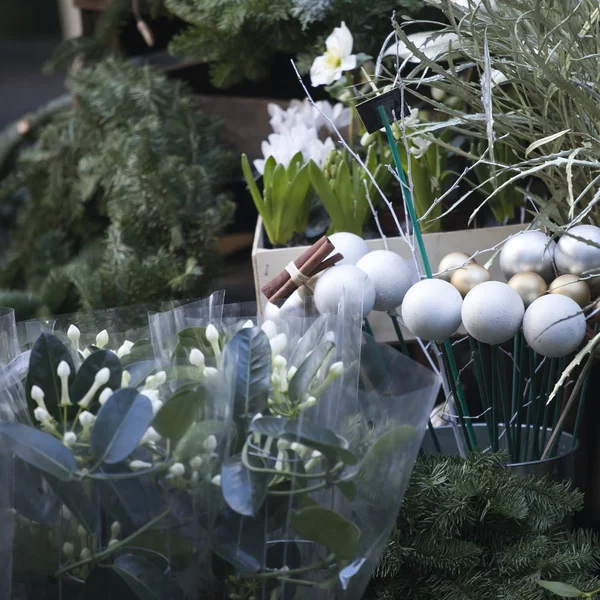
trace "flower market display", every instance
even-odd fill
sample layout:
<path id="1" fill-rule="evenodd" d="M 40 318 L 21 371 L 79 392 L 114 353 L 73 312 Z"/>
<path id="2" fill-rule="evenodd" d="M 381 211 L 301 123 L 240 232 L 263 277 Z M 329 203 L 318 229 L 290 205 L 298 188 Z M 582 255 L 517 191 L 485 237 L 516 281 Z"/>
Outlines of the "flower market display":
<path id="1" fill-rule="evenodd" d="M 420 2 L 279 0 L 271 3 L 161 0 L 146 5 L 185 22 L 169 48 L 210 65 L 213 83 L 225 86 L 268 74 L 268 61 L 280 52 L 292 58 L 287 68 L 297 80 L 297 99 L 267 106 L 271 129 L 257 154 L 240 152 L 239 175 L 259 216 L 252 254 L 257 303 L 227 304 L 225 292 L 203 293 L 215 268 L 216 238 L 233 211 L 219 176 L 229 168 L 213 122 L 197 111 L 191 91 L 154 70 L 103 54 L 131 9 L 141 30 L 138 3 L 116 0 L 105 10 L 95 37 L 66 43 L 53 62 L 83 61 L 68 77 L 72 96 L 24 121 L 35 129 L 0 138 L 0 199 L 8 217 L 0 264 L 7 307 L 0 310 L 0 599 L 280 600 L 337 599 L 543 600 L 599 597 L 600 545 L 582 510 L 590 489 L 577 490 L 582 469 L 595 469 L 594 375 L 600 334 L 600 228 L 598 224 L 600 11 L 595 1 L 429 0 L 426 12 Z"/>

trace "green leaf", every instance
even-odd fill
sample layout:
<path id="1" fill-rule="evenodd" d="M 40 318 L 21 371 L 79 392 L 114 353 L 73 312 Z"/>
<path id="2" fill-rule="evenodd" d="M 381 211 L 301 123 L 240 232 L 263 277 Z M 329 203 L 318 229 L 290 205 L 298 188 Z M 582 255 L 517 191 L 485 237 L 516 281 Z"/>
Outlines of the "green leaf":
<path id="1" fill-rule="evenodd" d="M 79 524 L 83 526 L 89 534 L 96 534 L 97 512 L 94 505 L 91 501 L 88 492 L 90 481 L 82 481 L 68 482 L 62 481 L 46 473 L 45 478 L 51 488 L 57 495 L 63 504 L 68 508 Z"/>
<path id="2" fill-rule="evenodd" d="M 136 388 L 140 386 L 144 383 L 146 378 L 153 374 L 156 370 L 156 362 L 153 360 L 143 360 L 145 361 L 134 362 L 128 365 L 125 369 L 130 375 L 131 378 L 128 387 L 132 388 Z"/>
<path id="3" fill-rule="evenodd" d="M 360 534 L 358 527 L 334 511 L 319 506 L 302 509 L 292 513 L 291 523 L 292 527 L 300 537 L 319 543 L 335 553 L 338 559 L 349 560 L 354 558 L 358 548 L 358 542 Z"/>
<path id="4" fill-rule="evenodd" d="M 249 470 L 244 466 L 240 453 L 225 460 L 221 467 L 221 487 L 224 499 L 233 511 L 245 516 L 255 516 L 265 500 L 267 493 L 267 487 L 269 478 L 268 474 L 258 473 Z M 248 454 L 247 459 L 252 466 L 259 468 L 265 468 L 264 461 L 259 457 Z"/>
<path id="5" fill-rule="evenodd" d="M 344 215 L 340 205 L 340 201 L 330 187 L 328 182 L 322 170 L 314 161 L 310 161 L 308 165 L 308 170 L 311 182 L 318 197 L 319 197 L 333 223 L 340 223 L 344 221 Z"/>
<path id="6" fill-rule="evenodd" d="M 215 355 L 212 347 L 206 337 L 206 327 L 189 327 L 177 333 L 179 344 L 175 352 L 176 358 L 183 358 L 187 361 L 189 353 L 193 348 L 198 348 L 205 356 L 212 357 Z M 187 350 L 187 352 L 182 352 L 182 350 Z"/>
<path id="7" fill-rule="evenodd" d="M 356 68 L 358 68 L 366 62 L 372 59 L 373 57 L 365 53 L 361 52 L 356 54 Z"/>
<path id="8" fill-rule="evenodd" d="M 0 421 L 0 434 L 10 440 L 10 451 L 19 458 L 44 472 L 53 476 L 60 481 L 72 481 L 72 475 L 77 471 L 75 460 L 70 450 L 54 437 L 35 428 L 18 423 Z"/>
<path id="9" fill-rule="evenodd" d="M 263 176 L 263 180 L 265 187 L 269 186 L 271 183 L 274 171 L 277 164 L 276 160 L 273 156 L 269 156 L 265 162 L 264 172 Z"/>
<path id="10" fill-rule="evenodd" d="M 111 568 L 96 567 L 88 576 L 82 586 L 79 598 L 81 600 L 121 600 L 131 597 L 130 589 L 122 578 Z"/>
<path id="11" fill-rule="evenodd" d="M 349 501 L 353 501 L 356 497 L 357 491 L 355 483 L 352 481 L 341 481 L 336 484 L 340 490 Z"/>
<path id="12" fill-rule="evenodd" d="M 223 370 L 227 373 L 231 373 L 234 397 L 234 418 L 262 411 L 267 405 L 271 373 L 271 349 L 268 337 L 260 328 L 254 327 L 241 330 L 230 340 L 225 349 L 223 359 Z"/>
<path id="13" fill-rule="evenodd" d="M 298 403 L 305 399 L 304 396 L 310 392 L 311 385 L 319 369 L 335 346 L 334 342 L 323 342 L 314 349 L 302 363 L 290 381 L 289 386 L 289 396 L 293 403 Z"/>
<path id="14" fill-rule="evenodd" d="M 348 450 L 348 443 L 345 439 L 328 429 L 308 420 L 290 419 L 274 417 L 262 417 L 253 421 L 250 425 L 249 431 L 276 438 L 282 438 L 309 446 L 321 452 L 327 456 L 340 458 L 348 465 L 357 463 L 357 457 Z"/>
<path id="15" fill-rule="evenodd" d="M 151 341 L 148 339 L 139 339 L 131 348 L 130 353 L 120 359 L 121 364 L 124 368 L 132 364 L 153 360 L 154 358 L 154 352 Z"/>
<path id="16" fill-rule="evenodd" d="M 242 165 L 242 170 L 251 195 L 258 212 L 265 219 L 263 212 L 263 207 L 264 205 L 262 195 L 259 190 L 254 179 L 254 175 L 248 159 L 247 155 L 243 154 L 241 159 Z"/>
<path id="17" fill-rule="evenodd" d="M 183 595 L 171 582 L 166 574 L 167 566 L 165 562 L 164 570 L 145 558 L 131 554 L 119 555 L 115 560 L 113 567 L 115 571 L 125 582 L 135 597 L 141 600 L 175 600 Z"/>
<path id="18" fill-rule="evenodd" d="M 61 415 L 59 405 L 61 394 L 61 381 L 57 374 L 57 368 L 61 361 L 65 361 L 71 369 L 69 380 L 69 386 L 75 377 L 75 367 L 67 347 L 56 337 L 50 334 L 44 333 L 39 336 L 31 350 L 29 368 L 26 387 L 27 391 L 28 405 L 32 414 L 37 405 L 31 397 L 31 389 L 34 384 L 40 387 L 45 393 L 44 399 L 47 409 L 52 416 L 58 419 Z"/>
<path id="19" fill-rule="evenodd" d="M 265 545 L 265 529 L 263 521 L 248 518 L 234 512 L 231 508 L 227 507 L 217 515 L 214 527 L 211 532 L 211 544 L 216 554 L 231 564 L 238 573 L 254 573 L 259 571 L 261 567 Z"/>
<path id="20" fill-rule="evenodd" d="M 204 406 L 205 394 L 205 389 L 203 385 L 195 385 L 193 386 L 187 386 L 183 389 L 179 391 L 166 402 L 160 409 L 154 418 L 152 425 L 161 436 L 174 440 L 181 438 L 192 424 L 200 417 Z"/>
<path id="21" fill-rule="evenodd" d="M 174 451 L 174 460 L 181 462 L 186 461 L 204 452 L 203 447 L 204 442 L 209 435 L 213 435 L 218 439 L 226 433 L 227 427 L 225 422 L 213 420 L 206 420 L 194 424 L 188 429 L 178 442 Z"/>
<path id="22" fill-rule="evenodd" d="M 94 397 L 92 403 L 96 401 L 102 390 L 108 387 L 114 390 L 121 388 L 122 372 L 121 364 L 117 356 L 112 352 L 104 350 L 99 350 L 90 355 L 81 365 L 70 388 L 70 398 L 72 403 L 75 404 L 79 402 L 93 385 L 96 374 L 103 368 L 108 368 L 110 372 L 110 376 L 107 383 L 99 388 Z"/>
<path id="23" fill-rule="evenodd" d="M 120 462 L 129 456 L 136 448 L 145 432 L 151 424 L 153 416 L 152 405 L 149 399 L 130 388 L 116 390 L 99 411 L 91 433 L 90 448 L 93 455 L 97 458 L 108 464 Z"/>
<path id="24" fill-rule="evenodd" d="M 538 582 L 540 586 L 557 595 L 561 597 L 578 597 L 582 598 L 586 596 L 585 592 L 579 590 L 573 586 L 565 583 L 548 581 L 543 580 L 539 580 Z"/>

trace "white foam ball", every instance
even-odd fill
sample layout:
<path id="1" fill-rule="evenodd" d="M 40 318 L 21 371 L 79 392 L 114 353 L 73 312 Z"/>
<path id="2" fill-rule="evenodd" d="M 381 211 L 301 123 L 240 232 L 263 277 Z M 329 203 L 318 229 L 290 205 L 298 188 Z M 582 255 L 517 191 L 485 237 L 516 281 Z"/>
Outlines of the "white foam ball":
<path id="1" fill-rule="evenodd" d="M 502 343 L 512 338 L 520 329 L 524 313 L 524 304 L 518 293 L 507 284 L 496 281 L 489 281 L 474 287 L 465 297 L 462 308 L 462 319 L 464 327 L 471 336 L 481 342 L 494 345 Z"/>
<path id="2" fill-rule="evenodd" d="M 549 294 L 536 299 L 528 308 L 525 314 L 523 322 L 523 332 L 526 340 L 530 347 L 541 355 L 553 358 L 565 356 L 576 350 L 585 337 L 586 325 L 585 318 L 579 305 L 572 299 L 566 296 L 558 294 Z"/>
<path id="3" fill-rule="evenodd" d="M 347 298 L 362 298 L 363 312 L 365 316 L 372 310 L 375 300 L 375 287 L 373 281 L 367 276 L 365 272 L 353 265 L 343 265 L 331 268 L 322 274 L 316 284 L 314 292 L 314 302 L 317 309 L 321 314 L 337 313 L 344 294 Z"/>
<path id="4" fill-rule="evenodd" d="M 335 249 L 332 255 L 338 252 L 342 254 L 344 258 L 336 264 L 336 266 L 351 265 L 356 265 L 361 258 L 369 252 L 369 248 L 363 238 L 355 234 L 347 232 L 339 232 L 328 236 L 329 241 L 334 245 Z"/>
<path id="5" fill-rule="evenodd" d="M 373 280 L 375 287 L 375 299 L 374 310 L 381 311 L 388 311 L 400 306 L 406 293 L 413 283 L 413 274 L 406 261 L 397 254 L 387 250 L 375 250 L 367 254 L 360 259 L 356 266 L 363 271 Z"/>
<path id="6" fill-rule="evenodd" d="M 401 309 L 403 322 L 411 333 L 424 340 L 443 341 L 451 335 L 459 328 L 461 320 L 461 308 L 463 301 L 461 296 L 457 289 L 448 282 L 440 279 L 427 279 L 418 282 L 409 289 L 404 298 Z"/>

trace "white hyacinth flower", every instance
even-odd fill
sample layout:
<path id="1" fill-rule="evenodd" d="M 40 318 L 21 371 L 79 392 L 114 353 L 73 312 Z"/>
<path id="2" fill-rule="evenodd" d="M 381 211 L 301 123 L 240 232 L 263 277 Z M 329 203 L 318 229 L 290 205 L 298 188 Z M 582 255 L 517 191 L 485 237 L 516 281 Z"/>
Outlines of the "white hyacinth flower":
<path id="1" fill-rule="evenodd" d="M 311 83 L 313 87 L 324 85 L 331 85 L 340 79 L 344 71 L 350 71 L 356 68 L 357 63 L 357 59 L 356 55 L 352 54 L 353 46 L 353 36 L 343 21 L 340 27 L 336 27 L 326 40 L 326 51 L 323 55 L 316 58 L 313 63 L 310 70 Z"/>
<path id="2" fill-rule="evenodd" d="M 109 341 L 109 337 L 108 333 L 106 329 L 103 330 L 97 334 L 96 339 L 96 344 L 95 344 L 99 349 L 103 349 L 108 343 Z"/>

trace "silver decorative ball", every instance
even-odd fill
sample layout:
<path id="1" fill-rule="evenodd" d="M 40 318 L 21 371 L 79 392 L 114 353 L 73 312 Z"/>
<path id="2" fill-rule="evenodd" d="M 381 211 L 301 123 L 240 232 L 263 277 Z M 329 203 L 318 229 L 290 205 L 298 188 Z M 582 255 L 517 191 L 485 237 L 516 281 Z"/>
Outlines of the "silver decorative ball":
<path id="1" fill-rule="evenodd" d="M 589 274 L 600 270 L 600 228 L 592 225 L 579 225 L 570 229 L 564 234 L 560 238 L 556 248 L 555 259 L 558 271 L 562 274 L 570 273 L 577 275 Z M 575 238 L 582 238 L 594 243 L 594 246 Z"/>
<path id="2" fill-rule="evenodd" d="M 500 267 L 506 279 L 510 280 L 517 272 L 533 272 L 538 274 L 548 283 L 555 279 L 554 258 L 556 243 L 541 231 L 531 230 L 515 235 L 506 241 L 501 250 L 499 261 Z"/>

